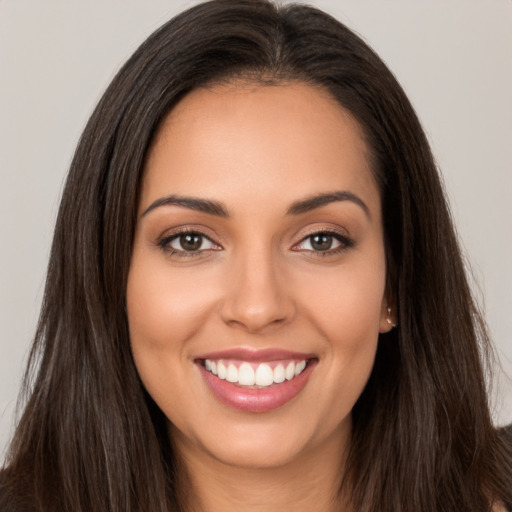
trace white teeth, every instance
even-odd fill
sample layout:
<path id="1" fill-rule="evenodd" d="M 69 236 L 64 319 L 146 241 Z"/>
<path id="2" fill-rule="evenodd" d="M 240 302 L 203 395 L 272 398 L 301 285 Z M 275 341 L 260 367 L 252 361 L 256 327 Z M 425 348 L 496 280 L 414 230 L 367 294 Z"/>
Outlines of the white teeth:
<path id="1" fill-rule="evenodd" d="M 238 373 L 239 373 L 237 367 L 233 364 L 229 364 L 226 374 L 226 380 L 233 383 L 238 381 L 239 376 Z"/>
<path id="2" fill-rule="evenodd" d="M 274 368 L 273 375 L 273 382 L 276 383 L 282 383 L 285 379 L 285 372 L 284 368 L 282 364 L 277 364 L 279 365 Z"/>
<path id="3" fill-rule="evenodd" d="M 270 386 L 273 382 L 273 372 L 271 368 L 268 364 L 260 364 L 257 369 L 255 373 L 255 384 L 259 386 Z"/>
<path id="4" fill-rule="evenodd" d="M 217 374 L 220 379 L 225 380 L 227 371 L 226 368 L 222 362 L 223 361 L 219 361 L 217 364 Z"/>
<path id="5" fill-rule="evenodd" d="M 216 376 L 220 379 L 243 386 L 250 386 L 267 387 L 273 384 L 279 384 L 287 380 L 291 380 L 301 373 L 306 367 L 306 359 L 298 362 L 290 361 L 285 367 L 285 363 L 279 363 L 272 369 L 271 365 L 267 363 L 256 363 L 242 362 L 238 368 L 236 363 L 226 361 L 205 359 L 204 364 L 205 369 Z"/>
<path id="6" fill-rule="evenodd" d="M 285 376 L 287 380 L 291 380 L 295 375 L 295 364 L 292 362 L 291 362 L 286 366 Z"/>
<path id="7" fill-rule="evenodd" d="M 255 373 L 251 365 L 247 363 L 242 363 L 238 371 L 239 375 L 239 381 L 238 379 L 239 384 L 244 385 L 250 386 L 255 384 Z"/>
<path id="8" fill-rule="evenodd" d="M 295 374 L 296 376 L 300 374 L 304 369 L 306 365 L 306 361 L 304 360 L 300 362 L 296 365 L 295 372 Z"/>

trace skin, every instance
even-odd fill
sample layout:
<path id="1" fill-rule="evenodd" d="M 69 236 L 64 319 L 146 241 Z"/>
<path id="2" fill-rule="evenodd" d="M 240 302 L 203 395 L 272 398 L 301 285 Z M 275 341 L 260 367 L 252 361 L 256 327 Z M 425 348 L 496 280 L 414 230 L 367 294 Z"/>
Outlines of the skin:
<path id="1" fill-rule="evenodd" d="M 324 91 L 298 82 L 274 86 L 237 83 L 194 90 L 175 107 L 161 126 L 149 154 L 144 173 L 132 259 L 127 286 L 127 308 L 134 359 L 144 385 L 169 420 L 169 434 L 194 488 L 188 509 L 210 511 L 240 509 L 248 511 L 337 510 L 344 498 L 336 495 L 351 434 L 351 410 L 367 381 L 375 358 L 379 332 L 390 331 L 380 196 L 369 165 L 368 152 L 358 123 Z M 236 347 L 259 349 L 276 348 L 314 354 L 318 361 L 304 389 L 294 399 L 276 409 L 260 413 L 239 411 L 222 404 L 205 385 L 196 361 L 197 355 Z M 177 205 L 149 206 L 171 194 L 220 202 L 230 215 L 224 218 Z M 353 200 L 334 201 L 300 214 L 286 213 L 293 202 L 336 191 L 348 191 L 360 198 L 367 210 Z M 179 238 L 168 239 L 185 227 L 205 235 L 199 250 L 185 256 Z M 329 251 L 313 250 L 311 232 L 336 232 Z"/>

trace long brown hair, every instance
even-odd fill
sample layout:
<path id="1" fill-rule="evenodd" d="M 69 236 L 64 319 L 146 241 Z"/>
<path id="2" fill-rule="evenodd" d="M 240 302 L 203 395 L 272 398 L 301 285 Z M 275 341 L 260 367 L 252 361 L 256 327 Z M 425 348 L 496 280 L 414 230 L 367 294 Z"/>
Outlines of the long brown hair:
<path id="1" fill-rule="evenodd" d="M 488 510 L 495 500 L 512 505 L 512 447 L 493 429 L 487 402 L 484 368 L 488 361 L 489 343 L 485 326 L 471 296 L 443 190 L 424 132 L 403 90 L 378 56 L 356 34 L 328 15 L 307 5 L 276 6 L 267 0 L 216 0 L 195 6 L 168 22 L 147 39 L 117 74 L 89 120 L 76 151 L 63 194 L 55 230 L 42 309 L 25 380 L 26 406 L 10 447 L 2 487 L 4 509 L 131 512 L 180 510 L 178 470 L 165 429 L 165 417 L 141 386 L 131 355 L 125 308 L 125 291 L 135 226 L 139 186 L 146 153 L 163 118 L 183 96 L 196 87 L 241 77 L 272 84 L 295 79 L 328 90 L 361 124 L 371 151 L 372 167 L 381 191 L 389 281 L 399 314 L 399 328 L 381 336 L 373 372 L 353 411 L 354 431 L 344 483 L 358 512 Z"/>

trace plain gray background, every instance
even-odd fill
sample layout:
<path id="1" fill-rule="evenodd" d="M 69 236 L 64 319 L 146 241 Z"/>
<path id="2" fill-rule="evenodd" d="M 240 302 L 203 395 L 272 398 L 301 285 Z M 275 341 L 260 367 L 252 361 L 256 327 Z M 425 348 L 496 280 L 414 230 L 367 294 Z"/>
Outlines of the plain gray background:
<path id="1" fill-rule="evenodd" d="M 23 367 L 38 315 L 51 236 L 63 180 L 84 124 L 112 75 L 146 37 L 170 17 L 195 2 L 166 0 L 0 0 L 0 421 L 0 461 L 13 427 L 13 415 Z M 309 3 L 325 9 L 362 35 L 379 53 L 399 79 L 419 113 L 442 171 L 457 227 L 471 267 L 478 298 L 484 306 L 504 371 L 498 374 L 494 404 L 495 421 L 499 424 L 512 422 L 512 200 L 512 2 L 508 0 L 314 0 Z"/>

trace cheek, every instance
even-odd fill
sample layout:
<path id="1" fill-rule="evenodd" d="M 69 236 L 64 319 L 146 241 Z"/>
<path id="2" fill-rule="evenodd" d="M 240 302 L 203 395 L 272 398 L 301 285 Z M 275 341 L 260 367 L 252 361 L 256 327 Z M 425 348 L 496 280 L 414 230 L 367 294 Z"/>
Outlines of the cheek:
<path id="1" fill-rule="evenodd" d="M 127 290 L 127 310 L 133 349 L 135 351 L 141 346 L 158 350 L 170 350 L 174 352 L 180 349 L 180 340 L 186 340 L 192 337 L 202 324 L 202 320 L 215 299 L 215 291 L 213 287 L 204 285 L 210 282 L 207 276 L 195 276 L 191 278 L 187 272 L 171 272 L 166 264 L 153 257 L 146 262 L 135 254 L 132 263 L 128 279 Z"/>
<path id="2" fill-rule="evenodd" d="M 344 379 L 353 381 L 357 387 L 363 387 L 372 368 L 378 341 L 381 301 L 375 300 L 375 296 L 365 292 L 365 288 L 359 287 L 355 290 L 346 288 L 343 293 L 339 292 L 332 296 L 331 303 L 322 309 L 320 325 L 325 337 L 329 340 L 331 353 L 333 360 L 333 367 L 343 375 Z"/>
<path id="3" fill-rule="evenodd" d="M 336 271 L 325 275 L 317 274 L 306 278 L 301 284 L 305 290 L 309 290 L 309 294 L 304 296 L 303 303 L 311 322 L 322 337 L 327 370 L 324 376 L 326 388 L 332 389 L 335 403 L 350 409 L 364 388 L 373 366 L 378 341 L 382 310 L 382 305 L 385 292 L 385 264 L 383 256 L 364 264 L 340 266 Z M 338 402 L 340 389 L 344 390 L 343 405 Z"/>
<path id="4" fill-rule="evenodd" d="M 198 280 L 187 277 L 186 272 L 171 272 L 165 259 L 134 250 L 127 285 L 126 303 L 132 352 L 136 367 L 145 388 L 162 410 L 167 414 L 173 410 L 183 414 L 179 398 L 188 396 L 187 403 L 194 403 L 196 398 L 188 395 L 191 376 L 187 373 L 190 363 L 191 340 L 203 325 L 213 297 L 213 290 L 201 285 L 205 281 L 205 276 Z"/>
<path id="5" fill-rule="evenodd" d="M 352 265 L 340 266 L 336 271 L 323 274 L 317 273 L 305 277 L 297 288 L 302 288 L 305 292 L 303 302 L 309 310 L 310 316 L 315 319 L 317 326 L 323 331 L 326 338 L 333 341 L 340 340 L 348 348 L 356 350 L 367 340 L 375 340 L 378 336 L 385 290 L 385 267 L 384 258 L 378 258 L 365 265 Z"/>
<path id="6" fill-rule="evenodd" d="M 366 273 L 362 276 L 354 271 L 347 275 L 331 280 L 324 288 L 326 294 L 310 305 L 310 315 L 314 320 L 317 331 L 321 333 L 323 340 L 322 393 L 316 396 L 315 409 L 322 418 L 322 422 L 327 430 L 334 429 L 347 417 L 366 386 L 373 367 L 378 343 L 381 303 L 384 292 L 384 280 L 375 275 L 370 279 Z"/>

